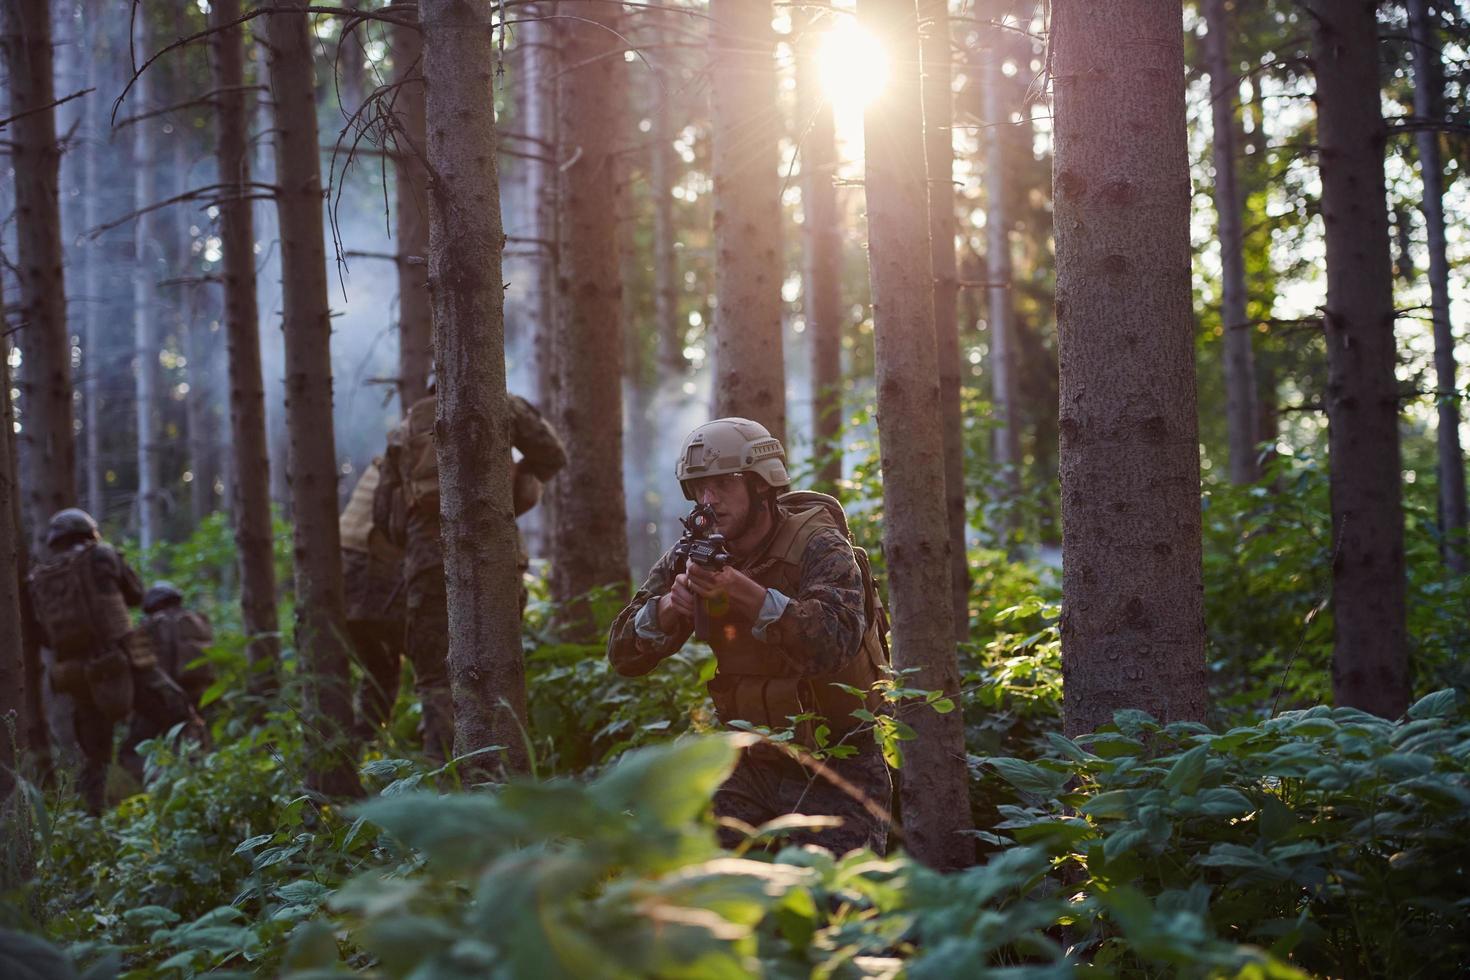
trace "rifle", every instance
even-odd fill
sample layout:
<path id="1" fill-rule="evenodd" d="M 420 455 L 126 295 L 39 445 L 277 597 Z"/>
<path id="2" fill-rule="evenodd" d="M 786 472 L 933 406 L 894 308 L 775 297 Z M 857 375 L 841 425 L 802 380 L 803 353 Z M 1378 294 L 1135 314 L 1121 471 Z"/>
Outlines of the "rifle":
<path id="1" fill-rule="evenodd" d="M 724 536 L 713 530 L 715 523 L 715 512 L 710 504 L 696 504 L 688 517 L 681 517 L 680 521 L 685 530 L 674 550 L 676 555 L 703 568 L 717 572 L 727 565 L 731 556 L 727 549 Z M 699 639 L 707 642 L 711 637 L 709 614 L 705 599 L 701 597 L 695 604 L 694 635 Z"/>

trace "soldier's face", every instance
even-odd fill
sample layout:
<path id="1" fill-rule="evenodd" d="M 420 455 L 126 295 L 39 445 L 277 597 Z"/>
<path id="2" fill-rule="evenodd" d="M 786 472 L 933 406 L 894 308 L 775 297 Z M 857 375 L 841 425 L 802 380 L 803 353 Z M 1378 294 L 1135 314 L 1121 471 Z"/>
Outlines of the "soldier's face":
<path id="1" fill-rule="evenodd" d="M 697 503 L 708 504 L 715 512 L 717 530 L 730 539 L 738 538 L 749 528 L 751 515 L 755 502 L 743 474 L 727 474 L 702 478 L 690 482 Z"/>

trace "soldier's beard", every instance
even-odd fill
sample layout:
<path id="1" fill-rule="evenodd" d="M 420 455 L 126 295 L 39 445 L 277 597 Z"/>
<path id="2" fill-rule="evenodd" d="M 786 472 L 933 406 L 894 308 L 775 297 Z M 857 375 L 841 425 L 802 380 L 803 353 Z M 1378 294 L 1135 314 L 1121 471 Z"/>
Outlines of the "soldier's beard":
<path id="1" fill-rule="evenodd" d="M 733 550 L 739 550 L 736 543 L 744 543 L 744 539 L 757 527 L 763 514 L 767 513 L 766 501 L 747 483 L 745 488 L 747 497 L 745 511 L 737 523 L 727 529 L 723 524 L 719 525 L 719 531 L 725 538 L 728 546 Z"/>

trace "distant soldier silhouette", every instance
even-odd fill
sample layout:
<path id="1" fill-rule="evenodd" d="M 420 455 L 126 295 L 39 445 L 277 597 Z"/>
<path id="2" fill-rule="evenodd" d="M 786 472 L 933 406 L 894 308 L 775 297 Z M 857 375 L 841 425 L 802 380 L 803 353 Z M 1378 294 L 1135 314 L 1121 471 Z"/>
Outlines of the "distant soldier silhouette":
<path id="1" fill-rule="evenodd" d="M 112 758 L 114 725 L 137 716 L 161 733 L 194 717 L 183 689 L 160 668 L 147 629 L 133 628 L 127 607 L 140 605 L 144 593 L 138 576 L 116 549 L 101 540 L 96 522 L 84 511 L 72 507 L 54 514 L 48 526 L 46 555 L 29 574 L 28 585 L 46 643 L 56 658 L 49 678 L 54 690 L 74 700 L 74 730 L 83 758 L 81 790 L 88 811 L 98 815 L 104 807 L 107 769 Z"/>
<path id="2" fill-rule="evenodd" d="M 183 593 L 169 581 L 159 581 L 147 589 L 142 600 L 144 618 L 142 627 L 147 633 L 159 668 L 183 690 L 191 712 L 198 715 L 201 697 L 215 680 L 214 670 L 206 663 L 198 663 L 214 639 L 212 627 L 204 613 L 185 609 Z M 142 741 L 165 734 L 169 726 L 162 718 L 135 712 L 119 753 L 119 762 L 141 781 L 143 776 L 143 762 L 136 750 Z"/>
<path id="3" fill-rule="evenodd" d="M 405 648 L 415 671 L 415 686 L 422 702 L 424 749 L 432 758 L 448 759 L 453 747 L 453 713 L 446 664 L 448 645 L 447 597 L 441 538 L 438 461 L 434 433 L 437 398 L 433 393 L 413 405 L 401 425 L 390 435 L 381 478 L 374 496 L 374 523 L 405 545 L 404 573 L 407 595 Z M 541 484 L 565 466 L 566 452 L 555 431 L 531 402 L 509 394 L 512 444 L 523 456 L 514 465 L 515 508 L 518 516 L 539 501 Z M 523 571 L 530 566 L 524 544 L 518 546 L 518 562 Z M 524 609 L 527 593 L 522 585 L 521 604 Z"/>

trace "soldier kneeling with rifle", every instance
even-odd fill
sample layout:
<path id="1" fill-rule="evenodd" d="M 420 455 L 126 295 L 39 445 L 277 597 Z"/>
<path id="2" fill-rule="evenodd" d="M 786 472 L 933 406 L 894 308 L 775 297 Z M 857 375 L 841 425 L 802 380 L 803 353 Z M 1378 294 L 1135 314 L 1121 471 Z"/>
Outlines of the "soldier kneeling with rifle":
<path id="1" fill-rule="evenodd" d="M 646 675 L 696 633 L 714 649 L 718 670 L 707 686 L 720 719 L 779 730 L 791 727 L 794 716 L 817 715 L 829 730 L 828 743 L 846 740 L 857 752 L 823 762 L 830 779 L 771 742 L 760 742 L 744 750 L 733 773 L 714 795 L 722 845 L 737 846 L 750 829 L 789 813 L 837 816 L 841 826 L 793 835 L 839 853 L 864 845 L 882 853 L 886 843 L 891 782 L 875 740 L 856 731 L 855 708 L 877 709 L 877 696 L 854 697 L 843 686 L 869 692 L 886 667 L 885 618 L 862 551 L 852 546 L 840 504 L 826 494 L 790 492 L 782 445 L 764 426 L 744 418 L 724 418 L 699 426 L 687 438 L 675 469 L 686 497 L 698 505 L 685 523 L 686 537 L 656 563 L 642 587 L 614 620 L 607 644 L 612 667 L 625 676 Z M 815 724 L 806 721 L 796 725 L 796 742 L 815 748 Z"/>

